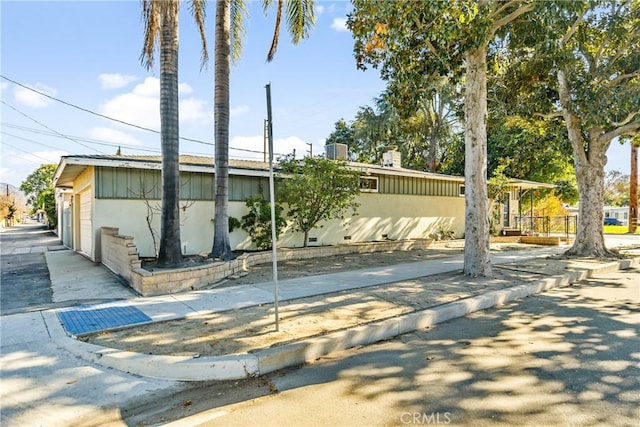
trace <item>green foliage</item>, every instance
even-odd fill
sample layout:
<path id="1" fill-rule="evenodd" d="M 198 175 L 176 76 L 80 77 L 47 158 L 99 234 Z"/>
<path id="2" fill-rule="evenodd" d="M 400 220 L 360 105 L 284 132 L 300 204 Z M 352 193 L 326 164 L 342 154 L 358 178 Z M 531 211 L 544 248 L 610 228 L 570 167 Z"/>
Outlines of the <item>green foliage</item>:
<path id="1" fill-rule="evenodd" d="M 495 169 L 491 177 L 487 182 L 488 188 L 488 197 L 490 200 L 489 215 L 490 233 L 495 236 L 501 230 L 498 230 L 498 224 L 500 223 L 502 214 L 501 204 L 505 197 L 508 196 L 508 186 L 511 180 L 504 172 L 506 168 L 506 165 L 501 165 Z"/>
<path id="2" fill-rule="evenodd" d="M 629 190 L 630 176 L 617 171 L 608 171 L 605 176 L 604 197 L 604 204 L 610 206 L 627 206 L 629 202 Z"/>
<path id="3" fill-rule="evenodd" d="M 429 92 L 430 98 L 415 98 L 419 101 L 417 109 L 408 109 L 405 102 L 394 98 L 386 91 L 374 100 L 374 104 L 360 107 L 353 121 L 348 123 L 343 119 L 336 122 L 334 131 L 327 137 L 326 144 L 341 143 L 348 145 L 350 158 L 358 162 L 378 164 L 389 146 L 396 146 L 401 153 L 403 167 L 410 169 L 438 172 L 445 161 L 449 151 L 447 146 L 455 137 L 455 131 L 458 125 L 457 105 L 448 94 L 453 90 L 450 86 L 441 87 L 439 92 Z"/>
<path id="4" fill-rule="evenodd" d="M 350 155 L 357 151 L 357 142 L 354 128 L 343 119 L 342 118 L 336 122 L 334 131 L 326 138 L 325 143 L 326 145 L 333 144 L 344 144 L 348 146 L 348 150 Z"/>
<path id="5" fill-rule="evenodd" d="M 233 232 L 236 229 L 242 226 L 242 225 L 241 221 L 234 217 L 230 216 L 229 219 L 229 233 Z"/>
<path id="6" fill-rule="evenodd" d="M 252 242 L 256 244 L 257 248 L 264 250 L 272 248 L 272 244 L 271 211 L 270 202 L 264 198 L 262 194 L 257 195 L 246 199 L 246 205 L 249 211 L 242 219 L 241 226 L 249 235 Z M 286 220 L 282 217 L 283 208 L 277 202 L 275 205 L 276 234 L 276 238 L 280 235 L 286 224 Z"/>
<path id="7" fill-rule="evenodd" d="M 11 222 L 16 219 L 15 216 L 17 212 L 17 207 L 14 205 L 16 204 L 12 202 L 9 206 L 8 205 L 6 219 L 10 222 Z"/>
<path id="8" fill-rule="evenodd" d="M 578 204 L 579 197 L 575 175 L 566 180 L 559 180 L 552 183 L 556 185 L 555 194 L 560 197 L 563 202 L 572 205 Z"/>
<path id="9" fill-rule="evenodd" d="M 591 129 L 598 129 L 598 135 L 627 128 L 625 132 L 618 135 L 633 135 L 640 127 L 639 107 L 640 100 L 640 34 L 637 29 L 640 18 L 640 3 L 636 1 L 599 0 L 593 1 L 552 2 L 536 10 L 529 25 L 513 28 L 513 33 L 497 60 L 504 64 L 499 75 L 500 83 L 496 98 L 508 99 L 513 109 L 520 114 L 537 115 L 552 115 L 560 112 L 560 90 L 557 73 L 562 72 L 566 79 L 569 99 L 563 107 L 577 118 L 583 139 L 587 139 Z M 589 143 L 581 149 L 589 153 Z"/>
<path id="10" fill-rule="evenodd" d="M 344 217 L 349 209 L 355 214 L 359 205 L 354 199 L 359 193 L 359 187 L 360 173 L 349 169 L 344 161 L 334 161 L 320 157 L 308 158 L 301 160 L 289 157 L 280 161 L 281 172 L 278 184 L 278 199 L 288 205 L 288 216 L 293 218 L 294 230 L 304 232 L 304 246 L 306 246 L 309 231 L 317 227 L 321 221 Z"/>
<path id="11" fill-rule="evenodd" d="M 28 199 L 28 203 L 32 205 L 32 212 L 43 208 L 47 216 L 50 228 L 55 228 L 57 221 L 55 193 L 53 186 L 53 179 L 58 165 L 53 164 L 44 164 L 29 175 L 21 184 L 20 188 L 26 195 Z"/>
<path id="12" fill-rule="evenodd" d="M 573 175 L 573 160 L 571 147 L 564 124 L 560 120 L 527 118 L 520 116 L 511 116 L 497 115 L 497 110 L 490 110 L 490 119 L 488 125 L 488 168 L 491 172 L 501 165 L 505 165 L 505 174 L 513 178 L 524 179 L 545 182 L 550 182 Z"/>
<path id="13" fill-rule="evenodd" d="M 54 175 L 58 165 L 52 164 L 43 164 L 33 172 L 21 183 L 20 190 L 24 192 L 27 197 L 27 202 L 32 205 L 37 202 L 42 192 L 48 189 L 52 189 Z"/>
<path id="14" fill-rule="evenodd" d="M 432 233 L 431 233 L 430 237 L 435 240 L 437 241 L 446 240 L 452 240 L 455 238 L 455 234 L 454 230 L 450 229 L 449 227 L 443 226 L 439 226 L 436 232 Z"/>
<path id="15" fill-rule="evenodd" d="M 44 208 L 47 219 L 49 226 L 49 228 L 54 229 L 57 224 L 56 204 L 55 195 L 55 191 L 52 187 L 41 192 L 38 197 L 37 204 L 39 208 Z"/>

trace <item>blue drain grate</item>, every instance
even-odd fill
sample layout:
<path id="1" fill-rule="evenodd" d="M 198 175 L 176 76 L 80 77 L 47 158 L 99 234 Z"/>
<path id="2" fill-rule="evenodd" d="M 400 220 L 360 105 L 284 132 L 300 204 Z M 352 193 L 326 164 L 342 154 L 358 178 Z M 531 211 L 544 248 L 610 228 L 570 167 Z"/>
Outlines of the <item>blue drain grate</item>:
<path id="1" fill-rule="evenodd" d="M 145 322 L 151 321 L 152 319 L 136 307 L 130 306 L 126 306 L 102 308 L 96 308 L 89 306 L 80 306 L 72 308 L 57 311 L 58 316 L 66 330 L 73 335 L 92 332 Z"/>

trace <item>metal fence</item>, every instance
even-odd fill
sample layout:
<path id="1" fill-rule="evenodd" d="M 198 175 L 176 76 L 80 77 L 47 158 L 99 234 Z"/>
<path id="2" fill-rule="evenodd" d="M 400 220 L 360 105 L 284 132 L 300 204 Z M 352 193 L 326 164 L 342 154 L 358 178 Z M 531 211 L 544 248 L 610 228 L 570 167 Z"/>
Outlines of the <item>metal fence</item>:
<path id="1" fill-rule="evenodd" d="M 548 237 L 552 234 L 556 235 L 561 234 L 566 238 L 573 234 L 576 234 L 577 226 L 577 216 L 514 216 L 514 222 L 516 228 L 520 230 L 522 234 L 539 235 Z"/>

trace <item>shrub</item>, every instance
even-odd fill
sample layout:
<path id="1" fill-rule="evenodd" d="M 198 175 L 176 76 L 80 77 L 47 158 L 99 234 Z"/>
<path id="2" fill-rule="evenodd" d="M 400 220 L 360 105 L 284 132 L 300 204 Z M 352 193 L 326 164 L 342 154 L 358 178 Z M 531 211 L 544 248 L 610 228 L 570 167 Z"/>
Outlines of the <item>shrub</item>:
<path id="1" fill-rule="evenodd" d="M 246 205 L 249 211 L 242 219 L 241 223 L 242 227 L 249 235 L 252 242 L 256 244 L 257 248 L 263 250 L 270 249 L 272 246 L 271 213 L 270 202 L 264 199 L 262 194 L 257 195 L 246 199 Z M 283 207 L 276 203 L 275 207 L 276 227 L 276 239 L 286 224 L 286 220 L 282 216 Z"/>

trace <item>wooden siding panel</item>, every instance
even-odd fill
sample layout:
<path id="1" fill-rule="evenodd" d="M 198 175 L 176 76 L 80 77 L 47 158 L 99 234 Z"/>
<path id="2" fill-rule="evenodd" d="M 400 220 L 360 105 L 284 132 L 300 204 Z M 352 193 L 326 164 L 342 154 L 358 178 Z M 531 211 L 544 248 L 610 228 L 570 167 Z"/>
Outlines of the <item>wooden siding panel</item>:
<path id="1" fill-rule="evenodd" d="M 161 172 L 157 170 L 134 169 L 99 167 L 97 172 L 96 187 L 96 198 L 103 199 L 138 199 L 157 200 L 161 198 L 162 191 Z M 214 185 L 214 176 L 210 174 L 188 173 L 182 172 L 181 177 L 181 200 L 213 200 L 215 196 Z"/>

